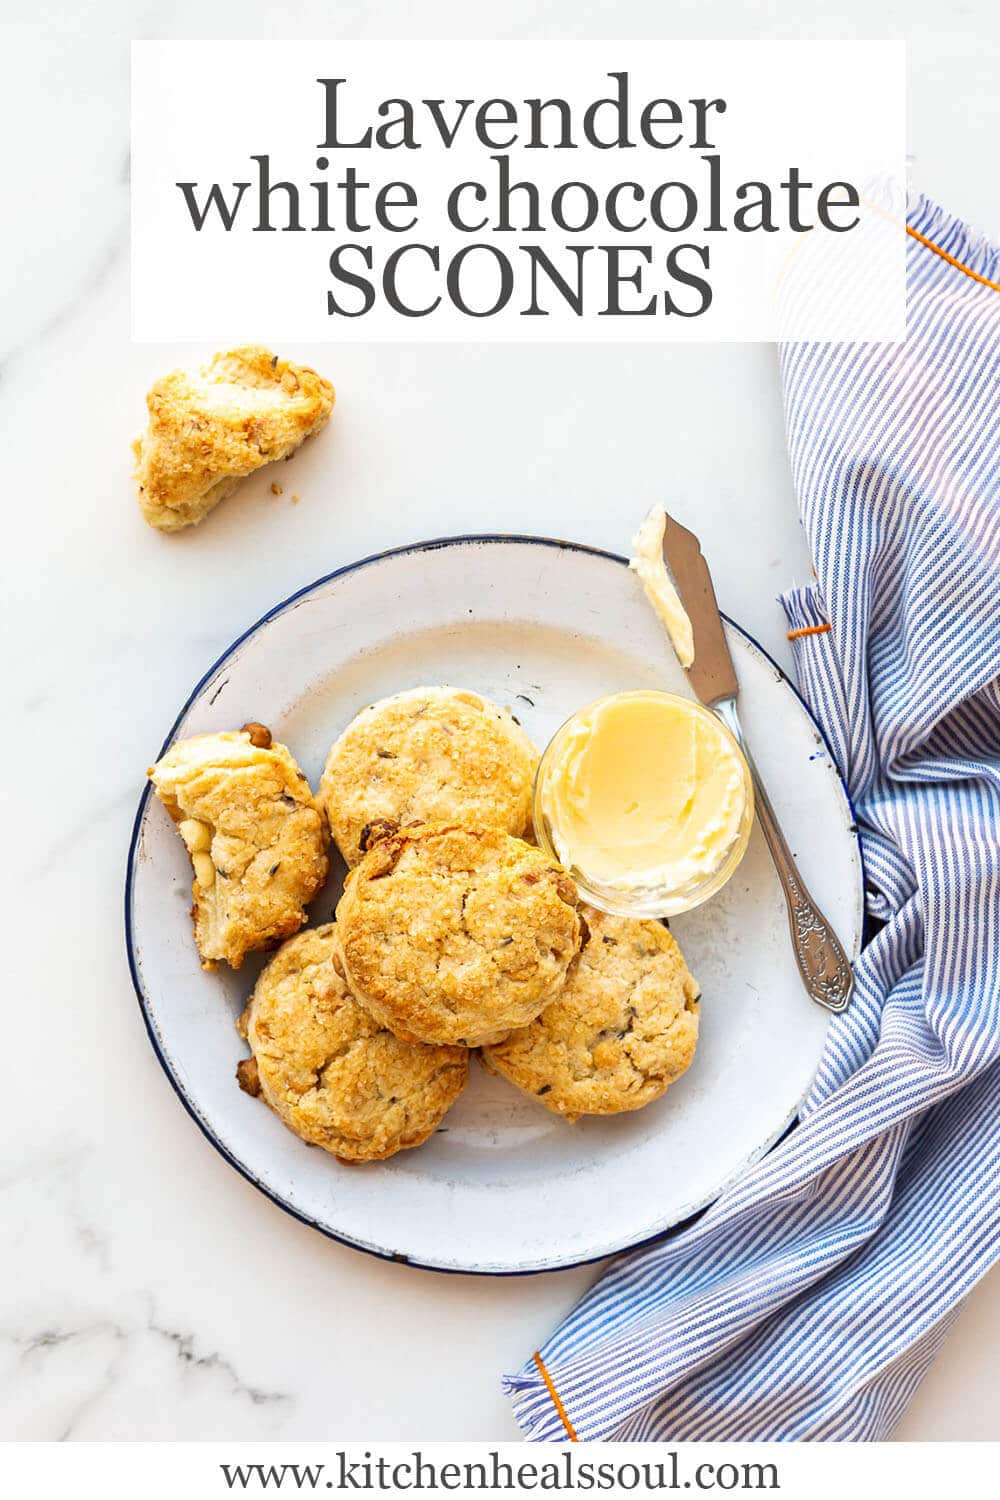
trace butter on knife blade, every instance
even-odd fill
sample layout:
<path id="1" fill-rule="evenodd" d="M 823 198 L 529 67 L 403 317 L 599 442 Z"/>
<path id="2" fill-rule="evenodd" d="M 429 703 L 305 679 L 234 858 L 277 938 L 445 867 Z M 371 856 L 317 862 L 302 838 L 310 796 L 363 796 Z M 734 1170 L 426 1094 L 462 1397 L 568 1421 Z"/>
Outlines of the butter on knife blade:
<path id="1" fill-rule="evenodd" d="M 633 538 L 629 566 L 637 575 L 649 600 L 665 627 L 681 666 L 686 670 L 692 666 L 695 656 L 693 627 L 665 565 L 663 547 L 666 513 L 663 507 L 653 507 Z"/>

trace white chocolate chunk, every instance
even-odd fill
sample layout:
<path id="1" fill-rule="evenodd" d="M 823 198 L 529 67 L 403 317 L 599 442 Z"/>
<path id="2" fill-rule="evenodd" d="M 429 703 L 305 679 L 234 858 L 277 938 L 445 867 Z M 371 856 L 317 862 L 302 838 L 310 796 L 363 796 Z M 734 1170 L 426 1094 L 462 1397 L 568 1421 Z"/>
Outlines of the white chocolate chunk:
<path id="1" fill-rule="evenodd" d="M 197 819 L 190 818 L 179 822 L 178 830 L 189 852 L 193 855 L 199 852 L 206 852 L 210 849 L 212 833 L 209 825 Z"/>

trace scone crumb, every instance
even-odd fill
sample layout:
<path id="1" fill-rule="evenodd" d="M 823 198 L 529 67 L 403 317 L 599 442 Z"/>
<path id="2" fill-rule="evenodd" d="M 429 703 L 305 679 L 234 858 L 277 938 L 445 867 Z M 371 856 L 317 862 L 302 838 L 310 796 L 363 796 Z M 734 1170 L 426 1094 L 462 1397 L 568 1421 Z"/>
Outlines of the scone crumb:
<path id="1" fill-rule="evenodd" d="M 283 493 L 283 488 L 280 484 L 272 482 L 270 486 L 271 493 L 276 496 L 281 496 Z"/>
<path id="2" fill-rule="evenodd" d="M 270 730 L 264 725 L 256 721 L 248 721 L 241 726 L 241 732 L 247 734 L 251 744 L 257 748 L 268 749 L 272 744 L 272 738 Z"/>
<path id="3" fill-rule="evenodd" d="M 253 1097 L 258 1097 L 261 1092 L 261 1087 L 257 1060 L 254 1056 L 239 1062 L 236 1069 L 236 1076 L 239 1087 L 244 1092 Z"/>

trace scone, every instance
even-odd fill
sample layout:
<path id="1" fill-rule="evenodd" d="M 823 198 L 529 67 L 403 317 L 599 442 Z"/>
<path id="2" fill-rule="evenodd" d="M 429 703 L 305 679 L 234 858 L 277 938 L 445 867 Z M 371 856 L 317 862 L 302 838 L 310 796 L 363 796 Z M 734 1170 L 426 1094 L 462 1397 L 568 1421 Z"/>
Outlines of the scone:
<path id="1" fill-rule="evenodd" d="M 576 888 L 567 875 L 538 849 L 497 829 L 470 830 L 449 825 L 426 824 L 407 827 L 380 838 L 348 876 L 337 913 L 343 962 L 353 993 L 378 1021 L 406 1040 L 474 1046 L 497 1040 L 535 1017 L 560 989 L 583 936 Z"/>
<path id="2" fill-rule="evenodd" d="M 377 702 L 357 715 L 330 750 L 319 791 L 335 841 L 349 866 L 360 861 L 365 827 L 384 819 L 401 824 L 417 820 L 463 824 L 473 828 L 494 826 L 519 837 L 525 832 L 530 817 L 533 782 L 539 756 L 525 733 L 509 712 L 475 693 L 444 687 L 420 687 Z"/>
<path id="3" fill-rule="evenodd" d="M 140 506 L 147 523 L 160 530 L 173 531 L 199 522 L 237 487 L 241 479 L 265 465 L 287 457 L 327 422 L 334 404 L 334 386 L 311 369 L 283 360 L 262 346 L 249 346 L 218 354 L 195 374 L 178 369 L 155 383 L 146 397 L 149 419 L 146 433 L 133 444 Z"/>
<path id="4" fill-rule="evenodd" d="M 305 921 L 305 907 L 324 884 L 328 869 L 326 819 L 287 747 L 273 742 L 267 728 L 253 723 L 239 732 L 206 734 L 177 742 L 149 772 L 156 793 L 177 825 L 194 866 L 192 913 L 196 943 L 205 968 L 212 969 L 220 959 L 238 969 L 248 951 L 265 948 L 298 931 Z"/>
<path id="5" fill-rule="evenodd" d="M 263 970 L 237 1026 L 253 1052 L 237 1069 L 238 1082 L 248 1092 L 261 1095 L 288 1128 L 301 1138 L 349 1162 L 381 1160 L 426 1141 L 463 1090 L 468 1074 L 468 1052 L 462 1048 L 418 1045 L 402 1041 L 383 1028 L 353 999 L 340 970 L 335 923 L 303 932 L 286 942 Z"/>
<path id="6" fill-rule="evenodd" d="M 561 992 L 536 1020 L 481 1052 L 484 1065 L 569 1121 L 583 1114 L 608 1114 L 637 1109 L 658 1098 L 693 1062 L 698 1035 L 700 990 L 671 934 L 659 922 L 618 917 L 587 908 L 583 914 L 590 932 Z"/>

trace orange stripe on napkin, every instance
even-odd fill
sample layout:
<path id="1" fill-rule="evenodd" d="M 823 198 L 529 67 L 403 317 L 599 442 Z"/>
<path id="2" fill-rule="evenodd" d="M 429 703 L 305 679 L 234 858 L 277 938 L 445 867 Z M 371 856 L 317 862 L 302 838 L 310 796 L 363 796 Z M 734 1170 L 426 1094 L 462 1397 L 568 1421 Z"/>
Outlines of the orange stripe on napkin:
<path id="1" fill-rule="evenodd" d="M 535 1351 L 533 1358 L 546 1386 L 554 1406 L 568 1435 L 570 1441 L 575 1442 L 579 1441 L 577 1434 L 568 1416 L 552 1380 L 543 1362 L 539 1352 Z"/>
<path id="2" fill-rule="evenodd" d="M 803 637 L 827 632 L 832 629 L 829 622 L 819 624 L 795 629 L 786 633 L 787 639 L 792 640 Z"/>
<path id="3" fill-rule="evenodd" d="M 921 244 L 936 254 L 949 264 L 958 269 L 975 281 L 995 291 L 1000 292 L 1000 283 L 992 281 L 971 269 L 942 248 L 907 224 L 905 232 Z"/>

